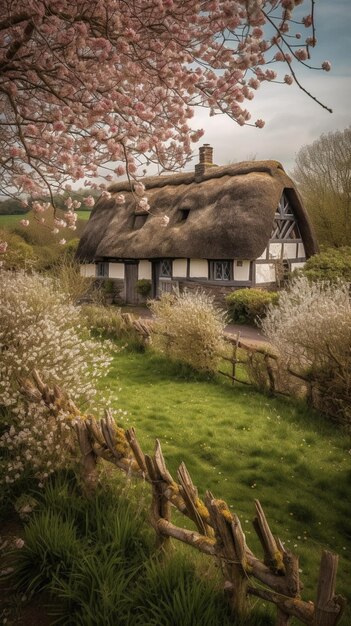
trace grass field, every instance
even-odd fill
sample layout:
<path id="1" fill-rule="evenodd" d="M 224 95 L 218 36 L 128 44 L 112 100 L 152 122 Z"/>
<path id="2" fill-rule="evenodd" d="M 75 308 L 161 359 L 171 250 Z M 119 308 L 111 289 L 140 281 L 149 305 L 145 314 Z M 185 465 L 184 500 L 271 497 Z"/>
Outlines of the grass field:
<path id="1" fill-rule="evenodd" d="M 305 599 L 314 599 L 321 551 L 325 546 L 340 554 L 337 591 L 350 597 L 351 512 L 350 507 L 350 439 L 338 431 L 321 417 L 311 412 L 305 407 L 286 400 L 268 398 L 247 387 L 231 387 L 227 382 L 186 379 L 179 374 L 179 366 L 151 354 L 137 354 L 124 350 L 116 356 L 111 372 L 104 382 L 104 389 L 112 389 L 115 395 L 113 402 L 115 408 L 120 410 L 118 421 L 125 427 L 136 426 L 138 437 L 145 451 L 151 452 L 156 436 L 160 439 L 168 467 L 174 476 L 181 461 L 185 462 L 201 495 L 209 488 L 216 497 L 224 498 L 240 518 L 250 547 L 259 552 L 258 542 L 251 526 L 254 510 L 253 499 L 259 499 L 265 510 L 273 531 L 300 557 L 301 576 L 305 586 L 304 595 Z"/>
<path id="2" fill-rule="evenodd" d="M 25 213 L 21 215 L 0 215 L 0 228 L 11 229 L 19 224 L 20 220 L 24 219 L 28 219 L 28 217 Z M 90 216 L 91 211 L 77 211 L 79 221 L 84 221 L 84 222 L 88 220 Z"/>

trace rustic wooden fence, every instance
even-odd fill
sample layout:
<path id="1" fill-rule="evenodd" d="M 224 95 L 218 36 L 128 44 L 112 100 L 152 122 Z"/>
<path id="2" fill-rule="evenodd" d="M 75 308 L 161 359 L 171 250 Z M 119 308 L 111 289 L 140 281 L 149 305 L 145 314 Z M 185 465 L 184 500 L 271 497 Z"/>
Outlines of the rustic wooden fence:
<path id="1" fill-rule="evenodd" d="M 166 550 L 171 538 L 181 541 L 214 558 L 220 563 L 224 578 L 224 587 L 234 614 L 244 616 L 248 610 L 248 597 L 252 595 L 275 604 L 277 611 L 276 626 L 288 626 L 293 617 L 310 626 L 335 626 L 341 618 L 346 604 L 344 598 L 335 594 L 335 590 L 338 556 L 328 551 L 322 551 L 318 584 L 315 602 L 301 600 L 302 585 L 300 581 L 298 557 L 285 548 L 281 540 L 273 535 L 260 502 L 255 500 L 256 514 L 253 525 L 262 546 L 263 558 L 257 557 L 247 544 L 238 515 L 231 512 L 226 502 L 207 491 L 204 500 L 201 499 L 184 463 L 177 470 L 177 482 L 168 471 L 158 439 L 153 455 L 144 454 L 133 428 L 126 430 L 117 426 L 109 411 L 102 420 L 82 415 L 77 408 L 57 387 L 50 389 L 35 372 L 32 380 L 24 381 L 22 391 L 30 401 L 44 402 L 56 416 L 63 409 L 71 415 L 81 454 L 82 477 L 87 494 L 98 487 L 98 461 L 102 459 L 112 464 L 129 476 L 133 476 L 149 483 L 152 493 L 151 522 L 156 533 L 158 547 Z M 172 523 L 171 512 L 174 507 L 193 523 L 194 529 L 190 530 Z"/>
<path id="2" fill-rule="evenodd" d="M 277 376 L 278 356 L 268 344 L 257 345 L 253 345 L 244 341 L 240 337 L 240 332 L 235 337 L 225 333 L 224 338 L 227 343 L 232 346 L 232 352 L 231 356 L 221 354 L 220 357 L 231 364 L 231 373 L 219 369 L 218 373 L 231 379 L 233 386 L 236 381 L 242 384 L 252 384 L 252 382 L 246 378 L 237 374 L 237 365 L 242 364 L 249 370 L 253 370 L 253 360 L 259 356 L 261 357 L 260 362 L 261 367 L 264 371 L 264 376 L 266 383 L 266 388 L 272 395 L 278 393 L 288 395 L 280 389 Z"/>
<path id="3" fill-rule="evenodd" d="M 242 365 L 246 366 L 247 370 L 253 372 L 255 368 L 254 362 L 259 355 L 260 359 L 260 368 L 263 373 L 264 383 L 264 387 L 271 395 L 282 395 L 286 396 L 291 395 L 289 387 L 285 385 L 281 386 L 279 372 L 279 356 L 267 342 L 261 345 L 249 343 L 242 340 L 239 332 L 237 335 L 223 334 L 224 341 L 232 347 L 231 355 L 220 353 L 219 357 L 230 364 L 230 371 L 225 371 L 219 367 L 218 373 L 230 379 L 233 385 L 237 382 L 246 385 L 257 384 L 257 380 L 248 380 L 247 376 L 243 376 L 238 373 L 237 365 Z M 123 313 L 122 317 L 127 328 L 135 332 L 139 335 L 141 341 L 147 344 L 150 342 L 152 332 L 154 332 L 153 327 L 152 320 L 148 319 L 136 319 L 129 313 Z M 300 389 L 304 387 L 304 394 L 310 404 L 313 396 L 315 382 L 311 375 L 303 375 L 294 371 L 290 367 L 286 372 L 287 375 L 300 382 Z M 173 340 L 172 335 L 166 335 L 163 333 L 170 345 Z"/>

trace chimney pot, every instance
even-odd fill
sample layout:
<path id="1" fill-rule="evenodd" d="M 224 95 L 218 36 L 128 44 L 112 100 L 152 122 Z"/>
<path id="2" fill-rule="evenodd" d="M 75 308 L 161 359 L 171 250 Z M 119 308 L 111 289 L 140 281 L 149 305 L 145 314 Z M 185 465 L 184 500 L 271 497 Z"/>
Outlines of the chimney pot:
<path id="1" fill-rule="evenodd" d="M 202 145 L 199 149 L 199 163 L 195 165 L 195 173 L 196 177 L 201 177 L 205 172 L 208 168 L 214 167 L 213 160 L 213 149 L 211 145 L 207 143 Z"/>

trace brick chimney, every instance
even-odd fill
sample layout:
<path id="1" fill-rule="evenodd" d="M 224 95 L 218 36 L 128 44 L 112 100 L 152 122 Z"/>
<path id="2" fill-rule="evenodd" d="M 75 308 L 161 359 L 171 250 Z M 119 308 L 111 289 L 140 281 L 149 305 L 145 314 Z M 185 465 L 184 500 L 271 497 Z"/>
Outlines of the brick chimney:
<path id="1" fill-rule="evenodd" d="M 199 148 L 199 162 L 195 166 L 195 178 L 201 178 L 205 172 L 212 167 L 216 167 L 213 161 L 213 149 L 209 144 L 205 144 Z"/>

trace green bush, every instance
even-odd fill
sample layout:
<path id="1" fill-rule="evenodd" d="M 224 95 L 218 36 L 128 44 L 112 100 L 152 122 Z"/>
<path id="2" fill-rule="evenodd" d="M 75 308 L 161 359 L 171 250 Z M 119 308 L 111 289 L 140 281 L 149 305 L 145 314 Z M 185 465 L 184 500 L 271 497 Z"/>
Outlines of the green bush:
<path id="1" fill-rule="evenodd" d="M 320 253 L 309 258 L 306 263 L 302 271 L 302 272 L 309 280 L 318 281 L 327 281 L 335 283 L 339 280 L 345 281 L 351 284 L 351 247 L 332 248 L 328 248 Z"/>
<path id="2" fill-rule="evenodd" d="M 121 313 L 121 309 L 114 307 L 101 306 L 94 304 L 89 304 L 81 306 L 81 313 L 87 327 L 94 333 L 100 336 L 115 339 L 120 339 L 125 334 L 126 326 Z"/>
<path id="3" fill-rule="evenodd" d="M 0 229 L 0 241 L 6 241 L 8 245 L 6 252 L 1 254 L 2 268 L 8 270 L 15 270 L 26 269 L 35 266 L 37 262 L 36 256 L 32 246 L 27 243 L 22 237 L 4 230 Z"/>
<path id="4" fill-rule="evenodd" d="M 137 293 L 145 298 L 147 298 L 151 293 L 151 289 L 152 285 L 150 280 L 146 279 L 139 279 L 136 284 L 136 289 Z"/>
<path id="5" fill-rule="evenodd" d="M 225 323 L 225 313 L 213 306 L 213 299 L 201 291 L 193 292 L 184 291 L 183 293 L 163 294 L 159 300 L 151 302 L 150 307 L 155 317 L 154 323 L 152 327 L 152 343 L 156 350 L 174 359 L 182 361 L 197 370 L 212 373 L 216 371 L 220 357 L 220 353 L 224 351 L 223 334 Z"/>
<path id="6" fill-rule="evenodd" d="M 230 317 L 233 322 L 243 324 L 257 324 L 257 322 L 265 316 L 268 306 L 272 304 L 277 304 L 279 296 L 277 292 L 272 292 L 259 289 L 253 289 L 245 288 L 243 289 L 239 289 L 229 294 L 226 298 L 226 300 Z"/>

